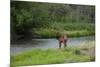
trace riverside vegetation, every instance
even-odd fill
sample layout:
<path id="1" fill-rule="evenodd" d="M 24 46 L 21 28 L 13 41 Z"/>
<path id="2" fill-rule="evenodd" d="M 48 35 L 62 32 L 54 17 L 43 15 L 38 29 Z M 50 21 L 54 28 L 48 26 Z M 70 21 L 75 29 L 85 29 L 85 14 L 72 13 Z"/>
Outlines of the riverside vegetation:
<path id="1" fill-rule="evenodd" d="M 48 38 L 54 38 L 57 36 L 56 32 L 63 33 L 67 33 L 68 35 L 68 37 L 73 37 L 86 36 L 95 35 L 95 6 L 83 5 L 64 4 L 48 3 L 34 2 L 16 1 L 11 1 L 11 45 L 12 43 L 13 42 L 22 39 L 31 39 L 35 37 Z M 34 49 L 31 51 L 27 51 L 23 53 L 11 56 L 11 67 L 21 66 L 28 65 L 48 64 L 66 63 L 75 62 L 82 62 L 95 61 L 94 51 L 92 55 L 91 51 L 93 50 L 94 46 L 90 45 L 95 43 L 91 43 L 86 43 L 85 45 L 91 44 L 88 46 L 90 47 L 85 46 L 81 48 L 74 47 L 70 48 L 70 47 L 63 49 L 50 49 L 44 50 L 38 49 Z"/>
<path id="2" fill-rule="evenodd" d="M 65 32 L 63 33 L 68 33 L 68 36 L 71 37 L 85 36 L 94 35 L 95 33 L 95 6 L 83 5 L 64 4 L 48 3 L 35 2 L 15 1 L 11 1 L 11 41 L 17 40 L 22 38 L 23 39 L 27 39 L 37 36 L 37 37 L 46 38 L 44 37 L 49 38 L 55 38 L 57 36 L 56 32 L 62 33 Z"/>
<path id="3" fill-rule="evenodd" d="M 85 43 L 78 47 L 70 47 L 63 49 L 48 49 L 44 50 L 40 49 L 34 49 L 30 51 L 24 52 L 23 53 L 12 56 L 11 57 L 11 67 L 22 66 L 33 65 L 48 64 L 52 64 L 65 63 L 69 63 L 82 62 L 86 62 L 95 61 L 95 53 L 93 52 L 94 50 L 94 44 L 96 43 L 92 42 L 88 42 L 90 43 Z"/>

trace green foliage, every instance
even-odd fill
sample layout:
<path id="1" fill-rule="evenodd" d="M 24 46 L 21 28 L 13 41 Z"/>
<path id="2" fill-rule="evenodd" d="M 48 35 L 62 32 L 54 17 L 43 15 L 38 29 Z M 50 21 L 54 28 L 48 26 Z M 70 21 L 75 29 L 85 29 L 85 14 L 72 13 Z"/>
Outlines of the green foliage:
<path id="1" fill-rule="evenodd" d="M 93 61 L 91 62 L 95 61 L 95 55 L 93 54 L 94 50 L 92 53 L 92 55 L 90 51 L 95 48 L 94 42 L 90 42 L 88 43 L 80 44 L 80 46 L 74 47 L 69 47 L 62 49 L 64 48 L 60 49 L 44 49 L 46 50 L 40 49 L 34 49 L 29 51 L 25 51 L 25 52 L 13 55 L 12 54 L 10 60 L 11 58 L 11 67 L 21 66 L 25 66 L 30 65 L 28 66 L 32 65 L 47 64 L 52 64 L 65 63 L 69 63 L 84 62 L 88 62 Z"/>
<path id="2" fill-rule="evenodd" d="M 75 50 L 75 54 L 78 55 L 82 54 L 81 53 L 80 50 L 76 49 L 78 50 Z"/>
<path id="3" fill-rule="evenodd" d="M 52 64 L 63 63 L 78 62 L 84 62 L 93 61 L 94 59 L 95 58 L 87 55 L 82 55 L 79 49 L 77 48 L 78 49 L 74 48 L 68 48 L 66 49 L 62 49 L 58 50 L 60 49 L 54 50 L 48 49 L 48 50 L 34 49 L 32 51 L 24 52 L 24 53 L 13 56 L 11 56 L 11 65 L 12 67 L 15 66 L 31 65 L 46 64 Z"/>
<path id="4" fill-rule="evenodd" d="M 40 29 L 41 34 L 40 32 L 39 34 L 44 36 L 44 34 L 49 37 L 54 36 L 56 36 L 52 34 L 54 33 L 50 33 L 52 29 L 56 31 L 63 30 L 69 31 L 78 30 L 83 30 L 94 31 L 94 29 L 95 25 L 94 27 L 95 20 L 94 22 L 95 14 L 95 7 L 93 6 L 78 5 L 62 4 L 46 3 L 35 2 L 31 2 L 15 1 L 11 1 L 11 31 L 12 35 L 14 33 L 18 35 L 22 35 L 26 36 L 30 35 L 31 32 L 35 33 L 36 32 L 31 30 L 34 28 L 38 30 L 38 28 L 44 28 L 42 29 L 46 28 L 47 30 L 42 31 L 42 33 Z M 48 31 L 49 29 L 50 31 L 50 32 Z"/>
<path id="5" fill-rule="evenodd" d="M 48 38 L 52 38 L 58 36 L 56 35 L 60 35 L 56 33 L 59 32 L 60 34 L 67 33 L 68 37 L 74 37 L 87 36 L 94 35 L 95 33 L 95 31 L 82 30 L 78 30 L 74 31 L 76 30 L 72 31 L 68 31 L 64 30 L 64 31 L 52 29 L 44 28 L 46 29 L 43 28 L 39 29 L 33 30 L 36 34 L 42 37 Z"/>

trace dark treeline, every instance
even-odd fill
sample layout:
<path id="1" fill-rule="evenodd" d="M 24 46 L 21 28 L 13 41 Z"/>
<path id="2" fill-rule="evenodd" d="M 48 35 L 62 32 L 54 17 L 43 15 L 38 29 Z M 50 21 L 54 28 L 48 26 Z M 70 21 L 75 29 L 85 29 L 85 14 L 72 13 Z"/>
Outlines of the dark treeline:
<path id="1" fill-rule="evenodd" d="M 51 28 L 50 26 L 55 23 L 60 23 L 64 24 L 69 23 L 73 24 L 74 23 L 90 23 L 94 24 L 95 22 L 95 8 L 94 6 L 80 5 L 64 4 L 47 3 L 33 2 L 29 2 L 15 1 L 11 1 L 11 39 L 14 40 L 15 40 L 21 37 L 24 38 L 30 38 L 31 36 L 35 36 L 33 35 L 35 31 L 33 31 L 34 27 L 35 29 L 42 28 L 46 28 L 50 27 Z M 53 29 L 57 29 L 55 28 L 57 27 L 53 28 Z M 68 30 L 70 29 L 65 29 Z"/>

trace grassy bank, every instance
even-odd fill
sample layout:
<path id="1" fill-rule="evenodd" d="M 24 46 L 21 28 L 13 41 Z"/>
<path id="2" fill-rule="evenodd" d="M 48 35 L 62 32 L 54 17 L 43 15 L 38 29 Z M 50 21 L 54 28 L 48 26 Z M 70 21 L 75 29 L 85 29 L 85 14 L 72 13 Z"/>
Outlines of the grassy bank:
<path id="1" fill-rule="evenodd" d="M 94 43 L 88 43 L 93 45 L 89 46 L 91 45 L 86 45 L 86 48 L 85 46 L 79 47 L 73 47 L 69 48 L 69 47 L 65 49 L 49 49 L 45 50 L 39 49 L 34 49 L 31 51 L 25 52 L 20 54 L 14 55 L 16 56 L 11 56 L 11 67 L 19 66 L 28 65 L 32 65 L 47 64 L 53 64 L 64 63 L 68 63 L 81 62 L 85 62 L 94 61 L 95 59 L 94 54 L 91 54 L 91 49 L 94 49 Z"/>
<path id="2" fill-rule="evenodd" d="M 57 36 L 58 35 L 57 32 L 62 33 L 60 34 L 64 33 L 68 33 L 66 34 L 70 37 L 75 37 L 86 36 L 95 35 L 95 25 L 92 23 L 72 23 L 68 22 L 70 23 L 64 22 L 53 22 L 55 23 L 50 22 L 52 23 L 48 25 L 50 26 L 40 28 L 36 28 L 36 30 L 34 27 L 33 32 L 36 32 L 34 33 L 42 37 L 43 37 L 47 38 L 45 37 L 50 38 L 52 38 Z"/>
<path id="3" fill-rule="evenodd" d="M 76 30 L 72 31 L 68 31 L 65 30 L 58 33 L 64 34 L 62 33 L 67 33 L 68 37 L 75 37 L 86 36 L 90 36 L 95 35 L 95 31 L 82 30 L 78 30 L 74 31 Z M 57 30 L 49 29 L 39 29 L 36 31 L 34 32 L 39 36 L 43 38 L 54 38 L 58 35 L 55 31 Z"/>

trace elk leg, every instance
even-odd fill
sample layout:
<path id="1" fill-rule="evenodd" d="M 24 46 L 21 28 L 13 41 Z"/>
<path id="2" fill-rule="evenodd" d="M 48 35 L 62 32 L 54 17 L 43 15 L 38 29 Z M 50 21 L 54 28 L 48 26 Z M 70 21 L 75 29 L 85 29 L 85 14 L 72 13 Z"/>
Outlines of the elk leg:
<path id="1" fill-rule="evenodd" d="M 61 42 L 59 42 L 59 48 L 61 48 Z"/>

